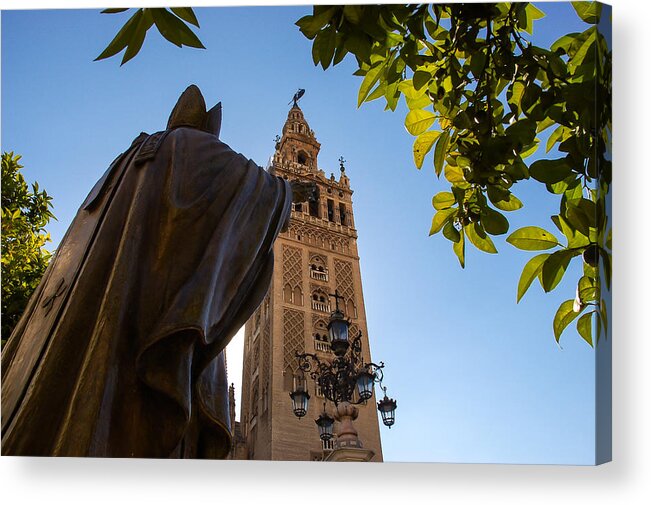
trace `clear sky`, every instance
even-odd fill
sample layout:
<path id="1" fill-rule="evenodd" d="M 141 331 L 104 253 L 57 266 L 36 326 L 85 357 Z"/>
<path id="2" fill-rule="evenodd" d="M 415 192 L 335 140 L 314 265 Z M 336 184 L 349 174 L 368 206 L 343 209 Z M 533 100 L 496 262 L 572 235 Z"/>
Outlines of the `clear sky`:
<path id="1" fill-rule="evenodd" d="M 403 127 L 404 108 L 385 113 L 379 101 L 356 108 L 358 78 L 351 75 L 354 69 L 351 60 L 325 72 L 311 64 L 311 44 L 292 23 L 311 10 L 307 7 L 196 9 L 206 50 L 178 49 L 151 31 L 140 54 L 120 69 L 118 58 L 92 62 L 125 21 L 128 15 L 100 15 L 97 9 L 2 12 L 2 149 L 22 154 L 26 179 L 35 180 L 53 196 L 57 221 L 48 226 L 56 246 L 89 190 L 110 163 L 141 131 L 154 132 L 163 129 L 179 94 L 192 82 L 200 86 L 209 107 L 222 100 L 224 113 L 221 139 L 262 166 L 266 165 L 286 117 L 290 98 L 298 87 L 308 90 L 300 104 L 322 147 L 318 164 L 328 173 L 337 171 L 339 156 L 344 155 L 351 180 L 369 332 L 374 360 L 384 360 L 388 393 L 399 401 L 395 427 L 381 430 L 384 455 L 386 461 L 408 461 L 591 464 L 594 459 L 594 351 L 570 328 L 557 346 L 550 325 L 558 303 L 574 296 L 576 273 L 570 270 L 554 293 L 545 295 L 536 284 L 517 306 L 515 296 L 518 277 L 530 254 L 518 251 L 498 237 L 495 242 L 500 254 L 486 255 L 468 247 L 465 271 L 460 268 L 447 240 L 440 236 L 427 237 L 432 216 L 431 197 L 447 185 L 436 179 L 429 157 L 420 172 L 414 167 L 411 154 L 412 138 Z M 534 182 L 519 184 L 514 191 L 527 207 L 509 215 L 512 230 L 531 223 L 554 230 L 549 216 L 557 212 L 557 200 Z M 545 46 L 564 33 L 585 29 L 568 4 L 538 4 L 548 17 L 537 23 L 534 41 Z M 234 351 L 228 356 L 233 381 L 239 382 Z"/>

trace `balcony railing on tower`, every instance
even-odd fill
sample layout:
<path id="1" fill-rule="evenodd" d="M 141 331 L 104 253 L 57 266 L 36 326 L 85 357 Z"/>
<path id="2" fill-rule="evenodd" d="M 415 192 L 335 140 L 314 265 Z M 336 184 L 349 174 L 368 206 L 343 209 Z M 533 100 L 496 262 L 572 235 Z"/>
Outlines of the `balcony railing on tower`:
<path id="1" fill-rule="evenodd" d="M 330 307 L 328 303 L 313 299 L 312 302 L 312 309 L 322 312 L 329 313 L 330 311 Z"/>

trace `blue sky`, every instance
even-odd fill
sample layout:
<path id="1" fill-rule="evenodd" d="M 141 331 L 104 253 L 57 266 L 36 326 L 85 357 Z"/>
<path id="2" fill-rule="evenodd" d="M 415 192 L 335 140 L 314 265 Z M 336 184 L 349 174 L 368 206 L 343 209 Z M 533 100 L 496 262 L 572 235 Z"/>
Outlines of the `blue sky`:
<path id="1" fill-rule="evenodd" d="M 100 15 L 97 9 L 2 12 L 2 149 L 22 154 L 27 180 L 37 180 L 54 198 L 56 221 L 48 227 L 56 246 L 93 183 L 140 131 L 153 132 L 163 129 L 177 97 L 190 82 L 199 85 L 209 106 L 221 100 L 224 108 L 222 139 L 264 167 L 273 151 L 273 137 L 281 131 L 292 95 L 299 86 L 307 90 L 300 104 L 322 147 L 318 164 L 327 172 L 337 172 L 339 156 L 344 155 L 352 187 L 369 332 L 374 360 L 385 361 L 388 391 L 398 402 L 396 426 L 381 433 L 386 461 L 409 461 L 591 464 L 594 458 L 594 351 L 570 328 L 558 347 L 552 336 L 551 322 L 558 303 L 574 296 L 576 274 L 570 270 L 555 292 L 546 295 L 535 285 L 517 306 L 514 298 L 520 271 L 530 255 L 516 250 L 501 239 L 495 241 L 500 254 L 489 256 L 468 247 L 466 269 L 461 270 L 447 240 L 440 236 L 427 237 L 432 216 L 431 197 L 447 185 L 435 177 L 429 157 L 420 172 L 414 168 L 411 153 L 413 138 L 403 129 L 404 109 L 385 113 L 379 101 L 356 108 L 358 81 L 351 60 L 325 72 L 312 65 L 309 43 L 292 24 L 310 10 L 304 7 L 196 9 L 202 27 L 199 34 L 208 50 L 178 49 L 151 32 L 139 56 L 121 68 L 118 59 L 93 62 L 127 17 Z M 512 230 L 530 223 L 553 229 L 549 216 L 557 211 L 556 200 L 533 182 L 517 185 L 516 193 L 527 207 L 509 215 Z M 537 24 L 535 42 L 545 46 L 567 31 L 585 30 L 568 4 L 538 4 L 548 17 Z"/>

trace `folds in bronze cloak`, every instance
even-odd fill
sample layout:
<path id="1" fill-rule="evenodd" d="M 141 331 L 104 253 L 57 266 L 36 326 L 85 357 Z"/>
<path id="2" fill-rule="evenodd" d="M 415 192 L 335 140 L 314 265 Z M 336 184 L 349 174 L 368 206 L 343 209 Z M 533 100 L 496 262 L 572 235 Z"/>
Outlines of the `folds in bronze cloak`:
<path id="1" fill-rule="evenodd" d="M 201 130 L 219 128 L 205 106 L 197 107 L 198 88 L 191 86 L 181 97 L 166 131 L 150 136 L 142 133 L 125 153 L 119 156 L 88 196 L 67 232 L 2 355 L 2 454 L 7 455 L 103 456 L 114 457 L 224 457 L 231 446 L 224 347 L 260 303 L 269 285 L 273 264 L 272 243 L 290 215 L 291 190 L 287 182 L 269 174 L 222 143 L 215 134 Z"/>

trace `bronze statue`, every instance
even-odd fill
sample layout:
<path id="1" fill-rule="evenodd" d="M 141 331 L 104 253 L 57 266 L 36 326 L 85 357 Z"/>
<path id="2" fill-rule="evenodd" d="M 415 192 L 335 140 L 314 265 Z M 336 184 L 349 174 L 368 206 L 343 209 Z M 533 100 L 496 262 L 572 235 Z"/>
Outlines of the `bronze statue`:
<path id="1" fill-rule="evenodd" d="M 141 133 L 127 150 L 114 161 L 86 198 L 69 228 L 20 321 L 2 353 L 2 455 L 217 458 L 227 456 L 231 440 L 228 411 L 228 390 L 223 349 L 260 303 L 269 286 L 273 265 L 272 247 L 277 234 L 288 224 L 292 199 L 303 202 L 315 188 L 304 184 L 293 184 L 269 174 L 219 140 L 221 103 L 206 113 L 205 103 L 197 86 L 190 86 L 181 96 L 170 117 L 167 130 L 150 135 Z"/>

